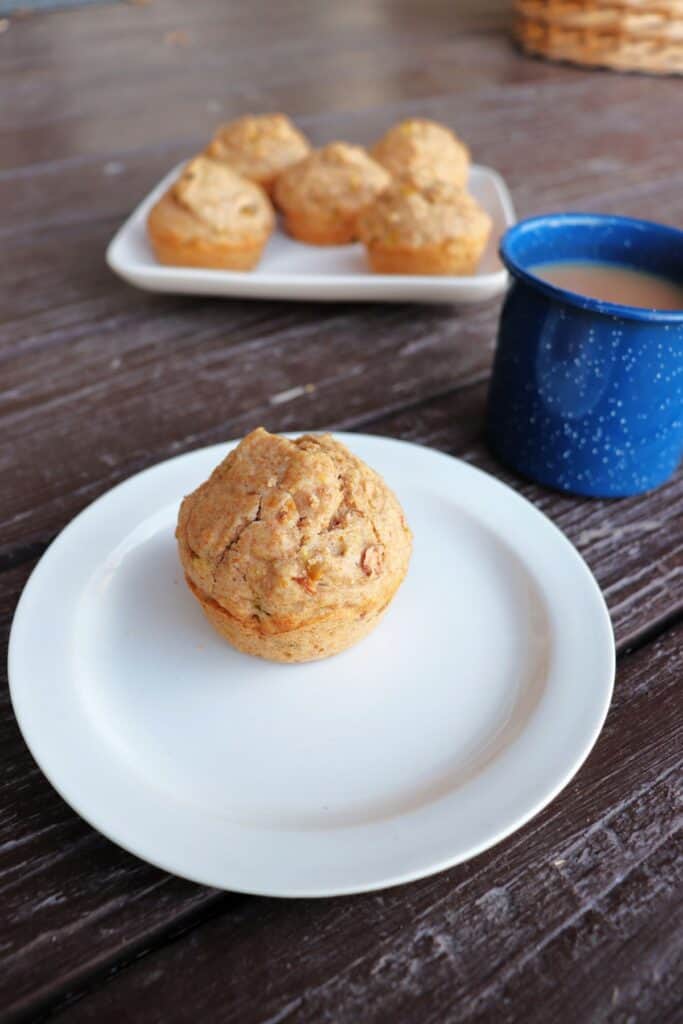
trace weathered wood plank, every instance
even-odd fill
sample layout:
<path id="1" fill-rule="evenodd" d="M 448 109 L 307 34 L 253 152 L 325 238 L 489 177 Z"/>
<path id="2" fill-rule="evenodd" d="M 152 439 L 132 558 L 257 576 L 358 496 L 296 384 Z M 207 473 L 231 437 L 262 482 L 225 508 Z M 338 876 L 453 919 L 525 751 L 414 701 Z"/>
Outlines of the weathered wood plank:
<path id="1" fill-rule="evenodd" d="M 0 115 L 1 150 L 8 165 L 73 155 L 74 140 L 78 151 L 105 153 L 120 142 L 145 143 L 150 134 L 177 139 L 179 123 L 191 120 L 201 125 L 218 112 L 231 114 L 247 103 L 259 108 L 284 101 L 295 112 L 339 109 L 374 101 L 378 94 L 424 93 L 430 89 L 430 57 L 434 58 L 435 34 L 443 25 L 440 63 L 453 61 L 452 48 L 459 54 L 459 89 L 464 92 L 463 55 L 473 74 L 482 76 L 482 60 L 475 61 L 470 53 L 478 35 L 507 21 L 500 4 L 468 4 L 466 9 L 433 8 L 427 16 L 402 4 L 385 11 L 378 5 L 355 2 L 333 16 L 318 5 L 282 5 L 267 11 L 268 35 L 263 32 L 263 19 L 215 5 L 194 4 L 191 19 L 184 5 L 163 3 L 132 12 L 82 12 L 80 25 L 72 18 L 35 19 L 14 23 L 5 40 L 5 82 L 9 101 Z M 531 77 L 548 78 L 548 69 L 526 61 Z M 121 75 L 121 53 L 135 70 L 135 75 Z M 185 73 L 193 65 L 202 69 L 199 76 Z M 469 51 L 462 34 L 465 25 L 469 30 Z M 139 103 L 141 90 L 148 102 Z"/>
<path id="2" fill-rule="evenodd" d="M 275 21 L 280 45 L 273 49 L 270 38 L 248 39 L 255 26 L 223 16 L 202 23 L 195 18 L 189 31 L 163 11 L 163 26 L 153 10 L 134 12 L 121 36 L 102 15 L 90 14 L 88 32 L 59 31 L 65 19 L 54 19 L 49 28 L 38 20 L 16 25 L 11 37 L 14 50 L 37 43 L 22 76 L 8 62 L 8 101 L 0 127 L 3 157 L 8 167 L 89 154 L 99 157 L 149 144 L 150 137 L 172 144 L 182 137 L 204 137 L 218 116 L 229 116 L 250 107 L 261 109 L 277 104 L 306 119 L 354 111 L 369 139 L 379 128 L 374 111 L 383 105 L 419 102 L 437 116 L 458 116 L 475 143 L 493 118 L 509 131 L 497 133 L 501 147 L 514 152 L 531 137 L 523 124 L 534 115 L 533 140 L 543 142 L 545 121 L 565 143 L 555 158 L 576 165 L 582 154 L 569 152 L 573 139 L 590 138 L 614 160 L 625 143 L 633 147 L 648 130 L 656 139 L 656 121 L 640 116 L 655 107 L 675 113 L 676 81 L 621 78 L 616 86 L 608 77 L 530 60 L 516 51 L 502 30 L 501 8 L 480 14 L 475 3 L 464 12 L 451 5 L 426 5 L 423 11 L 389 10 L 381 17 L 375 5 L 355 3 L 336 24 L 333 42 L 325 10 L 310 4 Z M 121 47 L 137 65 L 135 76 L 120 75 Z M 545 85 L 548 106 L 529 103 L 528 90 Z M 185 46 L 168 45 L 169 26 L 183 29 Z M 610 118 L 608 131 L 596 132 L 596 119 Z M 567 114 L 574 114 L 575 131 L 563 131 Z M 179 72 L 200 65 L 201 76 Z M 49 88 L 56 72 L 60 89 Z M 483 102 L 472 102 L 479 91 Z M 141 90 L 147 102 L 138 104 Z"/>
<path id="3" fill-rule="evenodd" d="M 315 89 L 304 87 L 322 105 L 313 113 L 298 116 L 302 126 L 318 144 L 339 137 L 369 144 L 398 117 L 421 114 L 446 120 L 466 138 L 477 162 L 493 164 L 507 177 L 523 214 L 583 201 L 598 209 L 615 198 L 629 206 L 629 192 L 641 190 L 646 195 L 666 183 L 680 181 L 682 142 L 676 136 L 664 141 L 655 120 L 645 118 L 654 104 L 661 108 L 661 118 L 677 119 L 680 102 L 675 82 L 663 80 L 621 79 L 617 90 L 611 80 L 586 72 L 562 82 L 554 77 L 543 85 L 546 104 L 539 106 L 532 101 L 539 82 L 523 79 L 529 68 L 548 67 L 526 60 L 498 40 L 499 81 L 486 77 L 479 81 L 463 74 L 468 96 L 459 99 L 444 87 L 441 95 L 421 96 L 409 87 L 396 94 L 391 82 L 373 91 L 373 104 L 365 108 L 346 99 L 343 110 L 330 109 Z M 167 138 L 159 131 L 141 130 L 140 139 L 127 141 L 120 133 L 111 132 L 110 148 L 37 163 L 16 171 L 9 168 L 0 174 L 0 196 L 3 206 L 2 235 L 12 237 L 23 227 L 43 228 L 108 217 L 123 218 L 133 205 L 174 163 L 203 146 L 218 119 L 251 109 L 244 99 L 229 113 L 181 113 L 173 106 L 173 132 Z M 579 131 L 567 133 L 566 122 L 576 116 L 580 112 Z M 660 203 L 660 219 L 672 219 L 666 202 Z M 491 61 L 491 43 L 486 39 L 479 44 Z M 481 66 L 481 54 L 476 49 L 469 59 Z M 102 131 L 103 116 L 98 114 L 93 117 Z M 296 113 L 281 95 L 279 104 Z M 459 54 L 453 54 L 453 64 L 462 63 Z"/>
<path id="4" fill-rule="evenodd" d="M 135 962 L 63 1012 L 67 1020 L 123 1019 L 130 1006 L 146 1021 L 239 1020 L 245 1024 L 278 1020 L 353 1022 L 394 1020 L 447 1021 L 649 1021 L 663 1019 L 675 1008 L 680 992 L 680 905 L 675 894 L 683 879 L 683 859 L 680 855 L 680 793 L 676 784 L 683 728 L 677 713 L 683 632 L 681 627 L 621 661 L 614 704 L 597 747 L 575 780 L 556 801 L 523 830 L 493 850 L 442 875 L 387 893 L 326 901 L 249 900 Z"/>
<path id="5" fill-rule="evenodd" d="M 394 37 L 410 43 L 425 39 L 436 46 L 450 35 L 507 29 L 510 11 L 498 0 L 463 0 L 458 5 L 432 4 L 429 11 L 415 7 L 411 0 L 392 0 L 391 4 L 370 4 L 354 0 L 332 14 L 309 2 L 261 6 L 269 15 L 267 27 L 252 8 L 235 5 L 227 8 L 214 0 L 195 0 L 190 19 L 187 5 L 181 0 L 132 4 L 133 8 L 111 4 L 106 11 L 85 10 L 45 18 L 26 11 L 12 25 L 14 32 L 3 69 L 15 73 L 19 66 L 40 67 L 64 77 L 82 70 L 92 75 L 115 68 L 121 70 L 122 56 L 140 76 L 151 66 L 172 63 L 166 58 L 148 51 L 150 42 L 159 38 L 159 33 L 191 22 L 191 37 L 197 44 L 239 57 L 248 52 L 269 50 L 274 67 L 288 67 L 287 52 L 281 53 L 283 42 L 308 50 L 326 50 L 333 54 L 360 39 L 378 40 L 385 45 Z M 171 40 L 181 45 L 191 40 Z M 147 60 L 135 65 L 147 52 Z"/>
<path id="6" fill-rule="evenodd" d="M 315 306 L 235 304 L 227 324 L 218 315 L 215 303 L 198 305 L 176 302 L 170 318 L 163 306 L 149 307 L 147 316 L 130 323 L 121 312 L 104 323 L 96 340 L 89 330 L 82 336 L 71 326 L 68 346 L 53 345 L 4 363 L 5 401 L 0 414 L 0 471 L 12 473 L 13 487 L 0 493 L 1 548 L 48 538 L 94 496 L 131 471 L 189 447 L 238 435 L 260 423 L 276 429 L 315 428 L 336 420 L 357 421 L 460 382 L 480 378 L 490 363 L 497 308 L 491 305 L 463 316 L 429 308 L 379 306 L 363 310 L 360 322 L 358 306 L 324 311 Z"/>

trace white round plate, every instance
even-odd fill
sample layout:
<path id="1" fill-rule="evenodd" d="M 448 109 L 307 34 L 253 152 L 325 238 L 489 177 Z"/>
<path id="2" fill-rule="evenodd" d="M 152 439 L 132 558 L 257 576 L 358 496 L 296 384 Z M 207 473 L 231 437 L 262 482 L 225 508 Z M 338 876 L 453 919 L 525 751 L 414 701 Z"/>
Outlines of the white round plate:
<path id="1" fill-rule="evenodd" d="M 301 666 L 272 664 L 237 653 L 212 631 L 184 583 L 176 554 L 174 530 L 179 500 L 207 476 L 232 445 L 219 445 L 172 459 L 136 475 L 94 502 L 61 533 L 38 564 L 20 600 L 11 632 L 9 666 L 12 703 L 26 742 L 48 779 L 79 814 L 113 841 L 158 866 L 204 884 L 256 894 L 320 896 L 371 890 L 424 876 L 470 858 L 513 832 L 551 800 L 579 768 L 599 733 L 609 704 L 614 676 L 614 645 L 608 613 L 597 585 L 583 561 L 556 527 L 518 494 L 479 470 L 433 450 L 379 437 L 339 435 L 350 448 L 380 472 L 399 496 L 414 533 L 414 553 L 408 576 L 381 625 L 358 646 L 334 658 Z"/>

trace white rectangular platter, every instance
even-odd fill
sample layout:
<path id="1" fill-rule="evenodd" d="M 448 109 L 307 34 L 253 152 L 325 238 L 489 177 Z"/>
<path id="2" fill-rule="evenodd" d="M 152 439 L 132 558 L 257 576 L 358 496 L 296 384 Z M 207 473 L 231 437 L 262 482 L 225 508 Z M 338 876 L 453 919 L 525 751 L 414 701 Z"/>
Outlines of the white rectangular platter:
<path id="1" fill-rule="evenodd" d="M 469 276 L 380 275 L 371 273 L 366 265 L 363 247 L 358 244 L 330 247 L 311 246 L 291 239 L 279 223 L 268 244 L 259 266 L 252 272 L 216 270 L 164 266 L 158 263 L 147 240 L 145 225 L 149 209 L 168 188 L 182 170 L 180 165 L 170 172 L 140 204 L 119 230 L 108 246 L 106 258 L 111 269 L 129 283 L 148 291 L 231 297 L 312 301 L 394 301 L 469 304 L 487 300 L 503 292 L 507 283 L 507 274 L 498 257 L 498 245 L 502 234 L 516 221 L 513 204 L 504 180 L 492 169 L 478 165 L 472 165 L 468 188 L 493 218 L 493 231 L 476 275 Z"/>

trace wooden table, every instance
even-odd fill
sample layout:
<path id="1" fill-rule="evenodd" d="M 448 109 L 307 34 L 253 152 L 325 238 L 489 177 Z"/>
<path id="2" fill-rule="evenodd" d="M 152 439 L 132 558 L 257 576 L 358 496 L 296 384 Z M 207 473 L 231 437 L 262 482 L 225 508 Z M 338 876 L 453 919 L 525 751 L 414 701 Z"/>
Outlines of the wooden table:
<path id="1" fill-rule="evenodd" d="M 489 1 L 346 0 L 342 2 L 156 3 L 112 5 L 12 20 L 0 38 L 0 208 L 2 215 L 0 594 L 4 640 L 20 590 L 47 544 L 80 509 L 129 474 L 176 453 L 239 435 L 260 423 L 272 430 L 334 427 L 397 436 L 446 450 L 497 475 L 530 498 L 566 532 L 590 564 L 610 604 L 619 652 L 615 697 L 604 732 L 582 771 L 549 808 L 511 838 L 467 864 L 406 887 L 352 899 L 282 901 L 212 891 L 162 873 L 104 840 L 62 802 L 33 762 L 17 730 L 3 680 L 0 708 L 0 1019 L 19 1020 L 183 1022 L 526 1022 L 673 1022 L 682 1018 L 682 858 L 677 853 L 681 743 L 683 480 L 680 475 L 653 494 L 622 501 L 583 501 L 526 484 L 497 465 L 480 438 L 499 303 L 460 313 L 453 308 L 232 302 L 146 295 L 123 285 L 104 266 L 105 244 L 134 204 L 174 162 L 201 146 L 217 120 L 250 110 L 285 109 L 317 140 L 371 140 L 399 116 L 422 113 L 447 121 L 469 140 L 477 161 L 498 167 L 509 183 L 520 216 L 568 207 L 617 212 L 683 223 L 683 83 L 584 71 L 527 60 L 510 45 L 506 4 Z"/>

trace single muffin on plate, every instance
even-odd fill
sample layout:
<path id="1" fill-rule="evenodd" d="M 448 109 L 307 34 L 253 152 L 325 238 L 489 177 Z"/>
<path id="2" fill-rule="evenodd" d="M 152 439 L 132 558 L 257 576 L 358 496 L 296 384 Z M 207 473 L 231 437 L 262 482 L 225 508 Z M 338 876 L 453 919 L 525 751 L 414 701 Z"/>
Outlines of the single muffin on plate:
<path id="1" fill-rule="evenodd" d="M 176 533 L 180 558 L 188 584 L 210 622 L 223 637 L 241 651 L 279 662 L 303 662 L 338 653 L 361 639 L 378 623 L 407 572 L 413 541 L 398 501 L 381 477 L 330 435 L 305 435 L 293 441 L 258 428 L 242 440 L 215 469 L 210 477 L 181 503 Z"/>
<path id="2" fill-rule="evenodd" d="M 447 127 L 426 119 L 408 119 L 395 125 L 376 143 L 371 152 L 374 159 L 387 169 L 393 178 L 418 188 L 424 188 L 436 183 L 465 187 L 468 178 L 470 162 L 469 151 L 463 142 Z"/>
<path id="3" fill-rule="evenodd" d="M 357 222 L 360 212 L 390 184 L 390 175 L 360 147 L 340 142 L 334 142 L 313 153 L 281 174 L 275 184 L 274 197 L 277 205 L 284 213 L 288 232 L 294 237 L 304 242 L 320 245 L 338 245 L 354 241 L 357 236 Z"/>
<path id="4" fill-rule="evenodd" d="M 260 187 L 238 175 L 227 166 L 200 155 L 190 161 L 177 181 L 151 209 L 147 222 L 148 235 L 157 258 L 162 264 L 223 269 L 250 270 L 257 264 L 274 225 L 274 211 L 265 193 Z"/>
<path id="5" fill-rule="evenodd" d="M 304 158 L 311 150 L 310 143 L 284 113 L 262 115 L 248 115 L 219 126 L 206 151 L 207 155 L 214 159 L 225 163 L 242 176 L 260 185 L 270 193 L 277 177 L 284 169 Z"/>
<path id="6" fill-rule="evenodd" d="M 360 238 L 365 246 L 371 269 L 379 274 L 466 275 L 474 273 L 488 241 L 492 223 L 489 215 L 472 196 L 462 189 L 443 185 L 433 185 L 421 191 L 404 184 L 395 183 L 379 197 L 362 215 L 359 222 Z"/>

